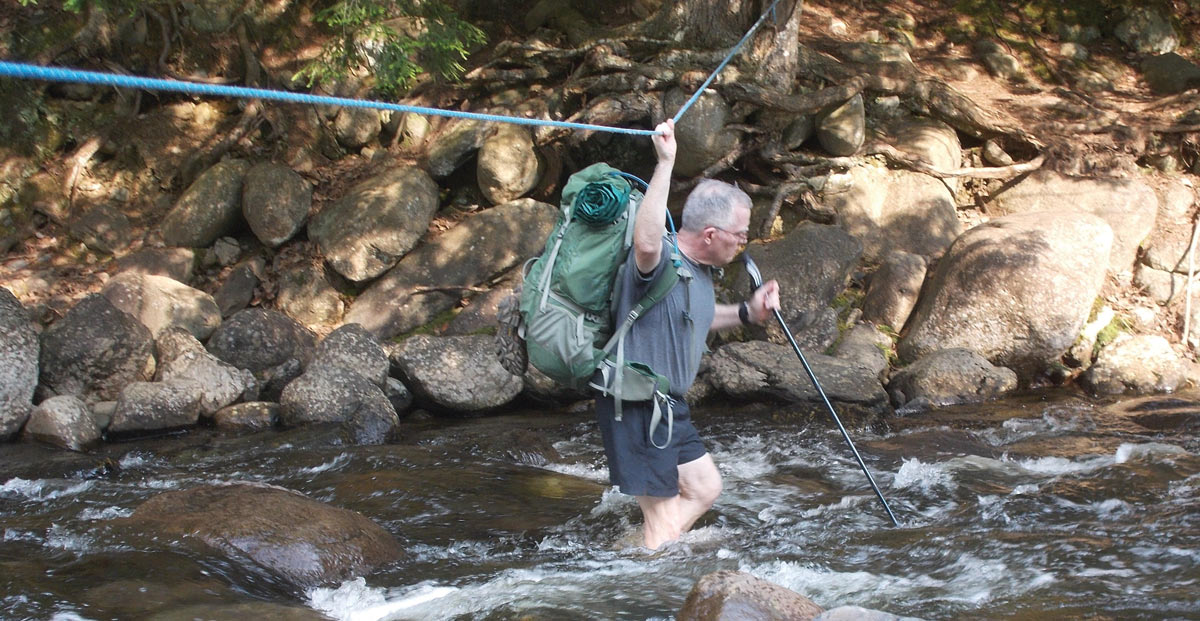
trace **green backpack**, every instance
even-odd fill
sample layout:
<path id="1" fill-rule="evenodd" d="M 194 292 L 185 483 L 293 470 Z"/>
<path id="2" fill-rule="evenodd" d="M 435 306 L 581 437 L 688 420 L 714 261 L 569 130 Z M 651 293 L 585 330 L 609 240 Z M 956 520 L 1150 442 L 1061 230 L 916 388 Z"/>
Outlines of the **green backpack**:
<path id="1" fill-rule="evenodd" d="M 685 273 L 676 248 L 666 269 L 618 326 L 613 318 L 614 286 L 632 245 L 635 216 L 644 194 L 633 186 L 630 179 L 645 183 L 604 163 L 597 163 L 571 175 L 562 193 L 561 214 L 542 254 L 526 263 L 519 307 L 528 361 L 541 372 L 569 388 L 580 389 L 589 386 L 616 397 L 618 418 L 620 400 L 666 399 L 669 388 L 667 379 L 640 363 L 624 361 L 624 337 L 638 316 L 665 297 Z M 602 371 L 600 383 L 590 383 L 598 367 Z"/>

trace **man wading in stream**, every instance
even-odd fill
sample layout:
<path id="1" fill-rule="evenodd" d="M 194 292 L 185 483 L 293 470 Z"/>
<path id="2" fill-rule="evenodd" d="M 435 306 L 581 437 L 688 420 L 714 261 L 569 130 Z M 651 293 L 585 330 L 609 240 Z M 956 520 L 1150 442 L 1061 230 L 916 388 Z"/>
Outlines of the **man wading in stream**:
<path id="1" fill-rule="evenodd" d="M 666 236 L 667 197 L 677 148 L 673 121 L 669 120 L 655 128 L 661 133 L 652 138 L 658 161 L 636 216 L 631 259 L 616 286 L 616 317 L 625 317 L 671 260 L 675 241 L 682 256 L 681 278 L 665 298 L 645 311 L 633 324 L 626 340 L 625 359 L 641 362 L 670 381 L 668 408 L 659 408 L 664 420 L 654 424 L 654 401 L 621 402 L 621 420 L 616 420 L 616 405 L 610 396 L 597 397 L 596 408 L 612 482 L 625 494 L 636 496 L 644 517 L 643 540 L 646 547 L 654 550 L 684 534 L 712 505 L 722 489 L 721 475 L 691 422 L 688 407 L 682 398 L 696 377 L 709 330 L 721 330 L 766 320 L 779 305 L 778 283 L 773 280 L 764 284 L 748 301 L 740 304 L 716 304 L 711 270 L 732 261 L 746 242 L 752 203 L 748 195 L 734 186 L 715 180 L 702 180 L 687 197 L 676 241 Z"/>

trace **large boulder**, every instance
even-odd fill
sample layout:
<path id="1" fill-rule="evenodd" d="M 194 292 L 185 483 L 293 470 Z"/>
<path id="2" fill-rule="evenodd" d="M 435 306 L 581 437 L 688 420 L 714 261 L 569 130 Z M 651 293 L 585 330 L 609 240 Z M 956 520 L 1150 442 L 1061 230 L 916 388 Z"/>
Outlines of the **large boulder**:
<path id="1" fill-rule="evenodd" d="M 1166 95 L 1180 93 L 1190 89 L 1200 87 L 1200 66 L 1174 52 L 1170 52 L 1161 55 L 1148 57 L 1142 63 L 1143 78 L 1154 91 Z"/>
<path id="2" fill-rule="evenodd" d="M 160 382 L 134 382 L 126 385 L 120 392 L 111 421 L 107 429 L 110 434 L 128 434 L 170 430 L 193 426 L 199 421 L 201 410 L 202 387 L 192 380 L 168 380 Z"/>
<path id="3" fill-rule="evenodd" d="M 337 113 L 334 119 L 333 127 L 338 143 L 350 150 L 356 150 L 360 149 L 378 138 L 382 129 L 382 121 L 378 110 L 360 107 L 342 107 Z"/>
<path id="4" fill-rule="evenodd" d="M 377 339 L 359 324 L 346 324 L 329 334 L 318 344 L 312 365 L 340 365 L 355 371 L 381 388 L 385 387 L 390 365 L 388 357 Z"/>
<path id="5" fill-rule="evenodd" d="M 962 148 L 957 132 L 950 126 L 940 121 L 923 117 L 902 116 L 888 124 L 884 134 L 887 141 L 901 151 L 936 169 L 944 171 L 954 171 L 960 167 L 962 159 Z"/>
<path id="6" fill-rule="evenodd" d="M 890 363 L 885 352 L 890 352 L 892 345 L 892 339 L 870 323 L 857 323 L 844 332 L 833 355 L 837 359 L 872 370 L 877 378 L 882 380 L 886 375 Z"/>
<path id="7" fill-rule="evenodd" d="M 1007 368 L 994 366 L 977 353 L 965 349 L 957 348 L 936 351 L 893 373 L 887 385 L 887 390 L 896 408 L 911 411 L 964 403 L 976 403 L 1002 397 L 1018 389 L 1018 379 L 1015 373 Z"/>
<path id="8" fill-rule="evenodd" d="M 27 440 L 36 441 L 75 451 L 83 451 L 99 443 L 101 439 L 101 431 L 87 405 L 71 394 L 48 398 L 36 407 L 22 430 L 22 437 Z"/>
<path id="9" fill-rule="evenodd" d="M 341 199 L 325 207 L 308 223 L 308 237 L 317 243 L 325 259 L 336 271 L 352 281 L 365 281 L 376 277 L 393 266 L 414 247 L 425 233 L 439 204 L 439 189 L 430 176 L 420 169 L 410 166 L 396 166 L 357 184 Z"/>
<path id="10" fill-rule="evenodd" d="M 1069 177 L 1046 169 L 1041 169 L 992 197 L 988 205 L 988 213 L 1000 216 L 1022 213 L 1074 210 L 1092 214 L 1101 218 L 1110 225 L 1113 235 L 1112 249 L 1109 260 L 1109 268 L 1114 275 L 1131 272 L 1140 246 L 1153 230 L 1159 206 L 1158 197 L 1150 186 L 1138 179 L 1106 179 Z"/>
<path id="11" fill-rule="evenodd" d="M 439 314 L 454 307 L 462 297 L 462 290 L 484 283 L 520 264 L 543 249 L 559 213 L 553 206 L 530 199 L 519 200 L 480 212 L 410 253 L 394 268 L 375 282 L 355 300 L 344 318 L 345 323 L 359 323 L 380 338 L 388 338 L 425 324 Z"/>
<path id="12" fill-rule="evenodd" d="M 150 331 L 134 317 L 118 309 L 103 295 L 94 294 L 85 298 L 41 334 L 40 369 L 40 382 L 53 395 L 77 395 L 87 402 L 115 400 L 122 389 L 130 382 L 150 380 L 154 372 L 153 340 Z"/>
<path id="13" fill-rule="evenodd" d="M 307 219 L 312 205 L 312 186 L 288 166 L 271 162 L 264 162 L 256 165 L 248 170 L 245 176 L 242 194 L 242 214 L 255 235 L 263 244 L 274 248 L 292 238 L 301 228 Z"/>
<path id="14" fill-rule="evenodd" d="M 677 621 L 740 621 L 752 619 L 758 621 L 810 621 L 823 612 L 821 607 L 799 593 L 744 572 L 722 570 L 702 576 L 693 587 L 676 618 Z"/>
<path id="15" fill-rule="evenodd" d="M 394 537 L 375 523 L 358 513 L 312 500 L 296 492 L 272 486 L 245 484 L 203 486 L 160 494 L 140 505 L 129 518 L 120 521 L 117 526 L 128 526 L 132 536 L 183 546 L 185 550 L 237 565 L 250 564 L 249 571 L 266 571 L 298 589 L 333 584 L 368 573 L 377 566 L 400 559 L 403 550 Z"/>
<path id="16" fill-rule="evenodd" d="M 206 340 L 221 322 L 221 311 L 213 297 L 209 294 L 167 277 L 128 272 L 119 274 L 108 281 L 101 292 L 116 308 L 138 319 L 156 337 L 165 330 L 176 327 L 183 328 L 200 340 Z"/>
<path id="17" fill-rule="evenodd" d="M 160 225 L 164 241 L 169 245 L 185 247 L 207 247 L 221 237 L 230 233 L 239 221 L 241 213 L 241 202 L 243 181 L 250 164 L 243 160 L 232 159 L 217 163 L 199 176 L 183 194 L 168 213 Z"/>
<path id="18" fill-rule="evenodd" d="M 1189 270 L 1189 252 L 1193 227 L 1192 208 L 1196 198 L 1194 190 L 1181 182 L 1176 181 L 1169 184 L 1163 189 L 1158 213 L 1153 230 L 1145 242 L 1142 255 L 1138 262 L 1157 270 L 1186 274 Z M 1200 269 L 1200 259 L 1193 256 L 1191 262 L 1193 269 Z"/>
<path id="19" fill-rule="evenodd" d="M 1141 394 L 1150 393 L 1173 392 L 1186 382 L 1186 368 L 1164 337 L 1156 335 L 1131 335 L 1124 332 L 1102 349 L 1095 362 L 1080 378 L 1087 390 L 1100 395 Z"/>
<path id="20" fill-rule="evenodd" d="M 866 133 L 865 106 L 862 95 L 858 93 L 844 103 L 834 105 L 820 112 L 816 118 L 816 135 L 822 147 L 833 156 L 850 156 L 857 152 L 864 144 Z"/>
<path id="21" fill-rule="evenodd" d="M 38 381 L 39 344 L 33 324 L 22 304 L 8 289 L 0 287 L 0 442 L 19 431 L 30 414 L 34 394 Z"/>
<path id="22" fill-rule="evenodd" d="M 708 379 L 721 393 L 740 402 L 766 401 L 782 401 L 795 404 L 804 404 L 809 414 L 825 413 L 824 402 L 795 353 L 790 346 L 757 341 L 725 344 L 711 356 Z M 891 413 L 888 398 L 874 369 L 821 354 L 807 353 L 805 357 L 829 400 L 840 405 L 839 411 L 847 411 L 863 418 L 871 418 Z"/>
<path id="23" fill-rule="evenodd" d="M 532 190 L 540 179 L 539 160 L 530 131 L 524 127 L 510 124 L 501 124 L 484 142 L 479 151 L 477 166 L 477 181 L 484 196 L 493 204 L 501 204 L 517 199 Z"/>
<path id="24" fill-rule="evenodd" d="M 426 160 L 428 170 L 434 178 L 439 179 L 448 176 L 464 163 L 480 148 L 490 131 L 487 123 L 471 119 L 455 119 L 447 122 L 428 148 Z"/>
<path id="25" fill-rule="evenodd" d="M 242 400 L 254 400 L 258 393 L 257 381 L 251 371 L 238 368 L 219 359 L 207 351 L 201 343 L 185 330 L 176 328 L 163 332 L 156 341 L 159 366 L 157 375 L 160 380 L 190 380 L 200 387 L 200 414 L 209 417 L 222 408 Z"/>
<path id="26" fill-rule="evenodd" d="M 1123 21 L 1117 24 L 1114 33 L 1116 37 L 1136 52 L 1144 54 L 1165 54 L 1173 51 L 1179 46 L 1179 39 L 1170 21 L 1170 17 L 1153 7 L 1145 6 L 1134 8 Z"/>
<path id="27" fill-rule="evenodd" d="M 837 338 L 837 316 L 830 306 L 835 297 L 843 291 L 862 253 L 862 245 L 839 227 L 805 222 L 797 226 L 783 238 L 765 244 L 756 242 L 746 250 L 755 260 L 765 279 L 775 279 L 780 283 L 781 315 L 802 347 L 822 351 Z M 744 270 L 731 266 L 734 277 L 730 286 L 734 299 L 739 300 L 749 296 L 750 282 Z M 771 342 L 786 343 L 783 332 L 774 321 L 765 328 Z"/>
<path id="28" fill-rule="evenodd" d="M 338 364 L 314 364 L 305 373 L 288 384 L 279 397 L 280 406 L 279 419 L 282 426 L 289 427 L 315 423 L 333 423 L 341 425 L 346 432 L 348 441 L 361 445 L 382 444 L 391 438 L 399 424 L 399 418 L 393 406 L 380 387 L 354 370 Z"/>
<path id="29" fill-rule="evenodd" d="M 878 269 L 872 274 L 862 302 L 863 319 L 881 325 L 888 326 L 898 332 L 902 330 L 916 304 L 923 283 L 927 272 L 927 262 L 922 256 L 902 251 L 895 251 L 888 254 Z"/>
<path id="30" fill-rule="evenodd" d="M 862 243 L 864 259 L 880 261 L 889 253 L 899 250 L 929 258 L 939 257 L 961 232 L 956 205 L 950 192 L 942 182 L 930 176 L 905 170 L 890 170 L 881 166 L 865 164 L 853 168 L 845 175 L 832 181 L 825 186 L 824 203 L 836 211 L 839 225 Z"/>
<path id="31" fill-rule="evenodd" d="M 1010 368 L 1026 380 L 1038 374 L 1070 348 L 1083 325 L 1104 280 L 1113 237 L 1110 226 L 1097 216 L 1075 211 L 1056 211 L 1006 216 L 978 226 L 964 233 L 939 262 L 897 348 L 902 360 L 914 361 L 939 349 L 964 348 L 975 351 L 994 364 Z"/>
<path id="32" fill-rule="evenodd" d="M 391 359 L 403 374 L 406 383 L 416 395 L 430 406 L 455 412 L 473 413 L 491 410 L 510 403 L 523 389 L 522 378 L 508 373 L 500 364 L 494 353 L 494 340 L 488 335 L 440 337 L 418 335 L 410 338 L 392 351 Z"/>
<path id="33" fill-rule="evenodd" d="M 278 311 L 256 308 L 250 308 L 236 313 L 217 328 L 206 344 L 208 351 L 222 360 L 238 368 L 250 370 L 260 382 L 261 397 L 267 400 L 275 399 L 286 384 L 302 373 L 314 355 L 316 335 L 306 328 Z"/>
<path id="34" fill-rule="evenodd" d="M 677 125 L 675 130 L 678 143 L 678 151 L 674 170 L 679 175 L 690 176 L 699 174 L 734 150 L 738 142 L 738 134 L 724 126 L 732 122 L 732 107 L 715 91 L 706 91 L 694 103 Z M 679 110 L 693 93 L 677 89 L 671 89 L 664 96 L 664 107 L 668 110 Z"/>
<path id="35" fill-rule="evenodd" d="M 319 260 L 294 262 L 285 267 L 278 267 L 276 272 L 278 289 L 275 304 L 276 308 L 305 326 L 314 326 L 336 324 L 344 314 L 346 308 L 340 294 L 331 284 L 325 268 Z"/>

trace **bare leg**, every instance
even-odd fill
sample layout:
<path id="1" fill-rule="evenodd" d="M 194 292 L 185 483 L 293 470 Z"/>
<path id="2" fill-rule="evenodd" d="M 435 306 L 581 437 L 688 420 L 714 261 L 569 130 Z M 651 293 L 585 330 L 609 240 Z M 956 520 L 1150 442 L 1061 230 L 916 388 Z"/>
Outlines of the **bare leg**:
<path id="1" fill-rule="evenodd" d="M 679 524 L 680 533 L 687 532 L 695 522 L 700 517 L 710 509 L 722 490 L 722 482 L 720 474 L 711 456 L 707 453 L 699 458 L 679 466 L 679 487 L 680 491 Z"/>
<path id="2" fill-rule="evenodd" d="M 706 454 L 699 458 L 679 466 L 679 484 L 680 494 L 670 498 L 643 496 L 637 497 L 645 522 L 643 529 L 644 546 L 655 550 L 664 543 L 675 540 L 692 526 L 699 517 L 709 510 L 722 489 L 721 477 L 710 455 Z"/>

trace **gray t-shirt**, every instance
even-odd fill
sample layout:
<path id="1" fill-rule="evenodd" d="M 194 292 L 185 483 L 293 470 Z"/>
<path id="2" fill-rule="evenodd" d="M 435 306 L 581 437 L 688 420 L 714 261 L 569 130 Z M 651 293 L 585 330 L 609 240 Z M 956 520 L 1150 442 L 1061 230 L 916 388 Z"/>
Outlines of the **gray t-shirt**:
<path id="1" fill-rule="evenodd" d="M 644 363 L 655 372 L 669 378 L 672 397 L 682 398 L 695 379 L 715 312 L 715 299 L 711 268 L 694 262 L 682 255 L 681 275 L 690 274 L 691 278 L 683 277 L 664 299 L 646 311 L 632 326 L 625 342 L 626 360 Z M 632 307 L 644 296 L 650 285 L 672 259 L 673 246 L 669 238 L 664 237 L 660 262 L 650 274 L 642 275 L 637 268 L 632 248 L 616 290 L 616 305 L 615 324 L 620 325 Z"/>

